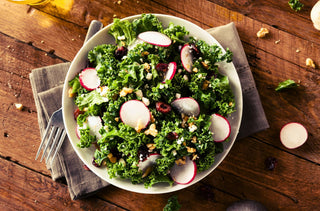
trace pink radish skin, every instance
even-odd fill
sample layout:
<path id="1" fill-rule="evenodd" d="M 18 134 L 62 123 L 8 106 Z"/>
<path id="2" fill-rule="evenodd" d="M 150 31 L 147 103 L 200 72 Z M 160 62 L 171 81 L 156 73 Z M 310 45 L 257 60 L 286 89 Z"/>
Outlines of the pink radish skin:
<path id="1" fill-rule="evenodd" d="M 148 32 L 143 32 L 138 35 L 138 38 L 150 44 L 163 47 L 167 47 L 171 45 L 172 42 L 170 38 L 167 36 L 159 32 L 153 31 L 146 31 Z"/>
<path id="2" fill-rule="evenodd" d="M 193 161 L 188 157 L 186 157 L 186 163 L 183 165 L 179 165 L 175 163 L 173 167 L 170 170 L 170 174 L 173 180 L 178 184 L 185 185 L 191 183 L 194 179 L 196 175 L 197 171 L 197 167 L 195 162 Z"/>
<path id="3" fill-rule="evenodd" d="M 282 143 L 285 147 L 289 149 L 293 149 L 297 148 L 301 146 L 307 141 L 308 137 L 308 132 L 306 128 L 301 124 L 296 122 L 291 122 L 283 126 L 280 132 L 280 139 Z"/>
<path id="4" fill-rule="evenodd" d="M 162 83 L 165 83 L 166 80 L 172 80 L 172 79 L 174 76 L 176 72 L 177 66 L 176 62 L 170 62 L 168 65 L 168 69 L 166 73 L 165 77 Z"/>
<path id="5" fill-rule="evenodd" d="M 231 131 L 231 127 L 229 121 L 224 117 L 218 114 L 213 114 L 211 120 L 210 130 L 213 134 L 213 140 L 216 142 L 222 142 L 226 140 L 230 135 Z"/>
<path id="6" fill-rule="evenodd" d="M 120 117 L 122 121 L 123 122 L 131 127 L 136 128 L 140 123 L 142 126 L 141 130 L 142 129 L 146 127 L 149 124 L 150 120 L 150 116 L 151 114 L 149 110 L 145 104 L 141 101 L 137 100 L 130 100 L 122 104 L 120 111 Z"/>
<path id="7" fill-rule="evenodd" d="M 178 99 L 177 99 L 172 102 L 171 105 L 175 108 L 181 113 L 183 113 L 189 116 L 193 116 L 197 117 L 200 113 L 200 107 L 197 101 L 194 99 L 190 97 L 183 97 Z"/>
<path id="8" fill-rule="evenodd" d="M 193 62 L 193 58 L 189 44 L 185 44 L 182 48 L 180 52 L 180 58 L 183 66 L 186 71 L 191 72 L 192 72 Z"/>
<path id="9" fill-rule="evenodd" d="M 80 83 L 85 89 L 90 91 L 94 90 L 100 86 L 100 79 L 97 74 L 97 72 L 95 68 L 85 68 L 87 69 L 82 70 L 79 75 L 79 79 Z"/>
<path id="10" fill-rule="evenodd" d="M 140 170 L 144 172 L 147 168 L 155 164 L 157 159 L 161 157 L 161 155 L 157 153 L 153 153 L 155 154 L 151 154 L 145 159 L 140 161 L 138 165 L 139 169 Z"/>

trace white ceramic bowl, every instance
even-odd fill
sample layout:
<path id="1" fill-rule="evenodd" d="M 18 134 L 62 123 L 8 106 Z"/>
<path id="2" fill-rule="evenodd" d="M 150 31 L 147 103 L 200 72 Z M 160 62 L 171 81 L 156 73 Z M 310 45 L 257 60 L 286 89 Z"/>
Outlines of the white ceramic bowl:
<path id="1" fill-rule="evenodd" d="M 228 76 L 235 98 L 236 104 L 236 111 L 228 118 L 231 125 L 231 130 L 230 141 L 223 143 L 224 147 L 224 151 L 216 156 L 215 161 L 211 168 L 203 172 L 197 174 L 194 180 L 189 185 L 183 185 L 175 184 L 172 186 L 165 184 L 157 184 L 150 188 L 146 189 L 143 184 L 133 185 L 130 180 L 117 179 L 119 178 L 111 179 L 109 177 L 106 168 L 98 168 L 92 165 L 92 160 L 95 149 L 94 147 L 83 149 L 76 146 L 79 141 L 76 135 L 76 122 L 73 116 L 73 112 L 76 107 L 73 101 L 73 99 L 68 97 L 68 82 L 85 67 L 87 59 L 88 52 L 96 46 L 102 44 L 108 43 L 115 44 L 113 37 L 107 33 L 112 24 L 109 24 L 87 41 L 77 54 L 72 62 L 66 77 L 63 92 L 62 104 L 63 106 L 63 117 L 66 130 L 71 143 L 78 156 L 90 170 L 103 179 L 113 185 L 126 190 L 141 193 L 148 193 L 152 194 L 159 193 L 166 193 L 176 191 L 185 188 L 198 182 L 212 172 L 223 160 L 229 152 L 234 142 L 239 130 L 242 114 L 242 95 L 240 82 L 235 68 L 232 63 L 222 63 L 220 66 L 220 72 L 223 74 Z M 222 48 L 220 44 L 208 33 L 198 26 L 190 22 L 180 18 L 172 16 L 159 14 L 155 14 L 165 27 L 168 26 L 169 22 L 173 22 L 174 24 L 183 26 L 191 33 L 189 35 L 205 41 L 210 44 L 217 44 Z M 127 20 L 132 20 L 140 17 L 142 15 L 137 15 L 125 18 Z"/>

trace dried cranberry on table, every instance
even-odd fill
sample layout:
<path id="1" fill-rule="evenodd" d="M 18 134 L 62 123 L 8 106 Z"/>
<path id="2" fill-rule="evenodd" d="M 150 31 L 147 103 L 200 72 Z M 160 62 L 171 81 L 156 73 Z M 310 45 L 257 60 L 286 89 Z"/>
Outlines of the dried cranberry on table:
<path id="1" fill-rule="evenodd" d="M 273 170 L 276 166 L 278 162 L 276 158 L 272 157 L 268 157 L 267 159 L 266 157 L 265 164 L 266 169 L 271 170 Z"/>
<path id="2" fill-rule="evenodd" d="M 156 105 L 156 110 L 162 113 L 169 113 L 171 110 L 171 106 L 165 103 L 161 102 L 157 102 Z"/>

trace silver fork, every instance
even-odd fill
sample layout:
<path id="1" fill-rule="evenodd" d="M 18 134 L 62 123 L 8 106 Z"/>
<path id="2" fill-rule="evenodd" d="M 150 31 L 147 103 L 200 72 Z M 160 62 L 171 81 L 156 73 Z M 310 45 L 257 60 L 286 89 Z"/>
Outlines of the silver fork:
<path id="1" fill-rule="evenodd" d="M 41 153 L 41 152 L 43 148 L 43 153 L 41 157 L 40 162 L 46 157 L 45 163 L 46 162 L 47 164 L 49 159 L 52 154 L 51 161 L 51 165 L 57 153 L 61 147 L 64 140 L 66 136 L 66 132 L 64 127 L 62 113 L 62 108 L 60 108 L 60 109 L 54 112 L 50 118 L 49 122 L 46 128 L 44 135 L 42 139 L 36 155 L 35 160 L 37 160 L 37 159 Z M 90 23 L 90 24 L 84 43 L 88 40 L 103 27 L 102 23 L 100 21 L 94 20 Z M 50 151 L 47 153 L 48 149 Z M 55 153 L 52 155 L 53 151 Z"/>

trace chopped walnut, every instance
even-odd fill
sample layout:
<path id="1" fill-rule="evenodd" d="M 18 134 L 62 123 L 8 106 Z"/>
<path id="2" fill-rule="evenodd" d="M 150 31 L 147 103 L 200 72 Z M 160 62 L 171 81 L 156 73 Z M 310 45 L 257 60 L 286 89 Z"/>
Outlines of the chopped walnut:
<path id="1" fill-rule="evenodd" d="M 150 66 L 148 63 L 144 63 L 143 65 L 145 70 L 150 70 L 151 67 Z"/>
<path id="2" fill-rule="evenodd" d="M 192 143 L 196 143 L 197 141 L 197 137 L 195 136 L 193 136 L 191 142 Z"/>
<path id="3" fill-rule="evenodd" d="M 315 65 L 312 59 L 311 58 L 307 58 L 306 61 L 306 65 L 309 67 L 315 68 Z"/>
<path id="4" fill-rule="evenodd" d="M 196 152 L 196 149 L 191 147 L 188 147 L 187 145 L 187 150 L 189 153 L 193 153 Z"/>
<path id="5" fill-rule="evenodd" d="M 24 106 L 20 103 L 15 103 L 15 105 L 16 109 L 21 110 L 19 111 L 23 110 Z"/>
<path id="6" fill-rule="evenodd" d="M 144 128 L 144 124 L 143 126 L 142 122 L 140 118 L 137 123 L 137 127 L 136 125 L 135 129 L 138 133 Z"/>
<path id="7" fill-rule="evenodd" d="M 144 132 L 146 135 L 151 135 L 155 137 L 158 133 L 157 128 L 156 130 L 156 125 L 155 124 L 151 124 L 149 128 L 149 129 Z"/>
<path id="8" fill-rule="evenodd" d="M 71 86 L 68 90 L 68 96 L 71 98 L 75 96 L 75 93 L 73 93 L 73 90 Z"/>
<path id="9" fill-rule="evenodd" d="M 116 163 L 117 159 L 118 158 L 114 157 L 112 153 L 109 153 L 107 156 L 111 163 Z"/>
<path id="10" fill-rule="evenodd" d="M 131 88 L 123 87 L 121 91 L 120 92 L 120 97 L 123 97 L 127 95 L 128 94 L 132 93 L 133 91 L 133 89 Z"/>
<path id="11" fill-rule="evenodd" d="M 202 85 L 202 90 L 207 90 L 208 86 L 209 88 L 210 81 L 206 80 L 205 80 Z"/>
<path id="12" fill-rule="evenodd" d="M 270 31 L 266 28 L 261 28 L 257 33 L 257 37 L 260 38 L 265 37 L 269 32 Z"/>
<path id="13" fill-rule="evenodd" d="M 175 160 L 175 163 L 178 165 L 184 165 L 186 162 L 186 157 L 185 156 L 179 159 Z"/>
<path id="14" fill-rule="evenodd" d="M 193 154 L 192 159 L 193 160 L 195 160 L 199 158 L 197 154 Z"/>
<path id="15" fill-rule="evenodd" d="M 151 151 L 153 151 L 156 147 L 154 143 L 150 143 L 148 144 L 147 145 L 148 149 Z"/>

